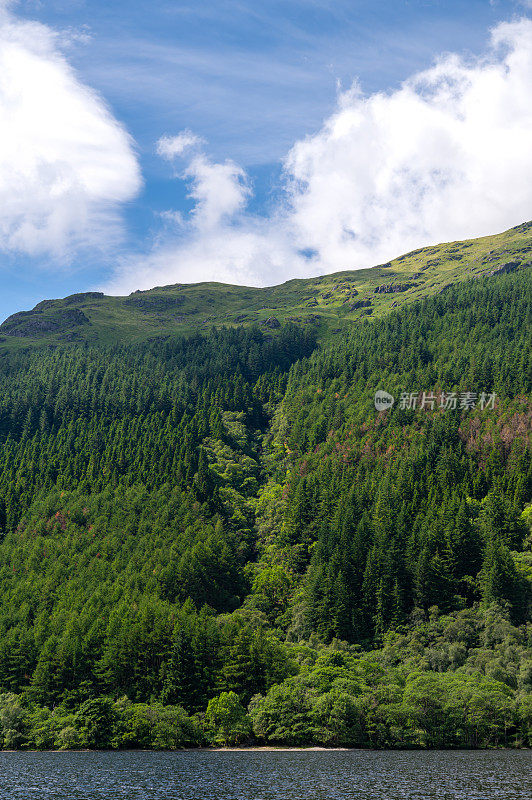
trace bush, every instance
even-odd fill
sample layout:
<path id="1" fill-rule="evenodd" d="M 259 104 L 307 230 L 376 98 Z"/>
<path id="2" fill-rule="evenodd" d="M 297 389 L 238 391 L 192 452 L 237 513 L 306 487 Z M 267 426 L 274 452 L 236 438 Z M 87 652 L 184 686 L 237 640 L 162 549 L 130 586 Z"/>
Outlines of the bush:
<path id="1" fill-rule="evenodd" d="M 222 693 L 209 701 L 205 715 L 205 719 L 210 740 L 214 743 L 224 745 L 237 744 L 248 738 L 251 731 L 250 720 L 236 693 L 231 691 Z"/>
<path id="2" fill-rule="evenodd" d="M 93 749 L 106 749 L 111 748 L 116 718 L 116 712 L 111 698 L 102 697 L 85 701 L 81 706 L 75 718 L 76 726 L 79 733 L 82 746 Z"/>

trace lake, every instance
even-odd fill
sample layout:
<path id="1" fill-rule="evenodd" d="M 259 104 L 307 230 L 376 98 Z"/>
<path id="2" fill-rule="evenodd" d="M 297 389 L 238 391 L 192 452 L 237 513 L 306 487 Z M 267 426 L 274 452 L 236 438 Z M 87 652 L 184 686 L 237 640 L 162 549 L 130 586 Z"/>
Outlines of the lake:
<path id="1" fill-rule="evenodd" d="M 518 800 L 532 799 L 532 751 L 459 751 L 406 752 L 320 751 L 204 752 L 193 751 L 172 753 L 138 752 L 110 753 L 81 752 L 27 753 L 0 753 L 1 800 L 65 799 L 72 800 L 166 800 L 358 800 Z"/>

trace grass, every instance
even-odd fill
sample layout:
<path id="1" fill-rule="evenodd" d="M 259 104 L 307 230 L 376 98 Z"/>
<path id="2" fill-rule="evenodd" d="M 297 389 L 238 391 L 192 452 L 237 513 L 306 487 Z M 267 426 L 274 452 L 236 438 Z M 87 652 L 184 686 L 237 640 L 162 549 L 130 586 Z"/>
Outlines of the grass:
<path id="1" fill-rule="evenodd" d="M 532 257 L 532 223 L 525 223 L 501 234 L 423 248 L 400 256 L 387 264 L 364 270 L 340 272 L 315 278 L 290 280 L 278 286 L 263 288 L 235 286 L 219 283 L 179 284 L 155 288 L 123 297 L 115 297 L 86 293 L 40 303 L 30 312 L 14 315 L 0 325 L 0 349 L 7 350 L 47 346 L 65 346 L 72 343 L 111 344 L 190 334 L 212 326 L 230 326 L 258 324 L 267 331 L 275 332 L 276 321 L 282 324 L 292 321 L 302 324 L 316 325 L 320 340 L 330 340 L 350 326 L 387 313 L 393 308 L 439 293 L 451 284 L 484 276 L 501 269 L 518 269 L 530 266 Z M 381 287 L 393 287 L 398 291 L 384 292 Z"/>

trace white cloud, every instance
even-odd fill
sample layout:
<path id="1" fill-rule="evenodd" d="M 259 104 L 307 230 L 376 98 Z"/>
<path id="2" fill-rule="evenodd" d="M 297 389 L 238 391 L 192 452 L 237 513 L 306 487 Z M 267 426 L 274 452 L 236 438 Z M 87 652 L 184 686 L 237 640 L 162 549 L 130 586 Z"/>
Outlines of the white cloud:
<path id="1" fill-rule="evenodd" d="M 33 254 L 51 254 L 67 257 L 77 247 L 89 246 L 105 247 L 120 235 L 120 204 L 132 198 L 141 186 L 137 161 L 130 138 L 97 94 L 82 84 L 58 49 L 59 36 L 46 26 L 17 19 L 7 9 L 4 1 L 0 9 L 0 249 Z"/>
<path id="2" fill-rule="evenodd" d="M 73 27 L 71 26 L 61 30 L 57 34 L 57 42 L 62 50 L 67 50 L 79 45 L 84 45 L 88 44 L 92 41 L 93 37 L 90 27 L 85 24 L 78 27 Z"/>
<path id="3" fill-rule="evenodd" d="M 179 212 L 168 210 L 161 215 L 166 224 L 170 223 L 166 231 L 157 237 L 152 252 L 142 259 L 132 258 L 124 261 L 114 279 L 105 290 L 114 293 L 125 293 L 139 287 L 147 288 L 157 284 L 184 281 L 214 280 L 240 283 L 257 282 L 257 274 L 275 279 L 280 271 L 291 269 L 293 257 L 293 247 L 286 239 L 282 224 L 277 235 L 272 229 L 272 220 L 251 217 L 245 213 L 246 203 L 251 191 L 243 170 L 233 162 L 213 163 L 200 151 L 194 155 L 181 175 L 191 183 L 190 196 L 194 201 L 194 208 L 187 221 Z M 162 156 L 172 158 L 180 152 L 179 147 L 168 156 L 160 141 L 156 147 Z M 182 134 L 169 141 L 181 140 Z"/>
<path id="4" fill-rule="evenodd" d="M 185 224 L 185 220 L 181 211 L 168 209 L 157 213 L 158 215 L 167 225 L 172 226 L 183 227 Z"/>
<path id="5" fill-rule="evenodd" d="M 498 25 L 492 32 L 489 52 L 482 58 L 468 60 L 452 53 L 441 57 L 432 67 L 411 77 L 395 91 L 365 96 L 357 86 L 340 96 L 337 110 L 316 134 L 296 143 L 285 160 L 285 199 L 268 219 L 246 213 L 245 205 L 249 192 L 243 172 L 233 163 L 213 164 L 201 152 L 193 154 L 183 176 L 191 181 L 196 207 L 180 234 L 161 241 L 144 257 L 127 259 L 120 268 L 108 289 L 125 292 L 158 284 L 212 279 L 262 285 L 302 275 L 369 266 L 425 244 L 493 233 L 532 218 L 532 21 L 526 19 Z M 186 154 L 184 132 L 167 144 L 178 142 L 171 156 Z"/>
<path id="6" fill-rule="evenodd" d="M 202 140 L 188 129 L 175 136 L 162 136 L 157 143 L 157 153 L 164 158 L 170 161 L 182 155 L 187 150 L 193 147 L 200 145 Z"/>
<path id="7" fill-rule="evenodd" d="M 342 96 L 338 111 L 317 135 L 295 145 L 287 160 L 287 169 L 293 182 L 291 224 L 296 227 L 298 238 L 319 251 L 322 263 L 340 268 L 367 265 L 430 242 L 475 236 L 495 232 L 532 217 L 532 25 L 530 21 L 500 25 L 493 31 L 491 57 L 470 64 L 453 54 L 442 58 L 433 68 L 412 77 L 394 94 L 376 94 L 366 98 L 356 89 Z"/>
<path id="8" fill-rule="evenodd" d="M 190 180 L 192 185 L 190 196 L 195 202 L 195 208 L 192 215 L 194 219 L 194 227 L 199 230 L 211 230 L 221 223 L 223 219 L 230 217 L 243 208 L 250 192 L 243 169 L 230 160 L 222 164 L 212 162 L 201 152 L 197 152 L 190 160 L 188 167 L 182 172 L 181 178 Z M 175 136 L 163 136 L 157 143 L 157 153 L 162 157 L 172 162 L 192 149 L 198 149 L 203 141 L 190 131 L 186 130 Z"/>
<path id="9" fill-rule="evenodd" d="M 190 193 L 196 204 L 193 213 L 195 227 L 198 231 L 208 233 L 215 230 L 227 220 L 243 209 L 250 191 L 247 185 L 244 171 L 232 161 L 227 161 L 223 164 L 213 163 L 202 154 L 193 159 L 183 175 L 192 180 L 193 187 Z"/>

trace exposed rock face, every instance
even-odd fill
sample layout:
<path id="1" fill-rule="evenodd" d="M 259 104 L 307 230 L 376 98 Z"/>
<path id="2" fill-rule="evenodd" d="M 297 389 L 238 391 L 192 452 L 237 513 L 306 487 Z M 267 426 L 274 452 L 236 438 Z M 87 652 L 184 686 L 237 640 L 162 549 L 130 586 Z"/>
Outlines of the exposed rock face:
<path id="1" fill-rule="evenodd" d="M 528 221 L 530 222 L 523 223 L 515 227 L 514 230 L 521 233 L 525 233 L 532 228 L 532 221 Z"/>
<path id="2" fill-rule="evenodd" d="M 278 319 L 272 316 L 261 322 L 260 324 L 271 329 L 276 329 L 282 326 Z"/>
<path id="3" fill-rule="evenodd" d="M 361 308 L 370 307 L 372 303 L 371 304 L 371 300 L 367 299 L 365 300 L 360 300 L 353 302 L 349 307 L 351 311 L 356 310 Z"/>
<path id="4" fill-rule="evenodd" d="M 507 262 L 501 265 L 496 269 L 490 272 L 491 275 L 501 274 L 508 273 L 515 271 L 520 265 L 521 267 L 521 262 L 517 261 L 510 261 L 512 262 Z"/>
<path id="5" fill-rule="evenodd" d="M 62 306 L 69 305 L 78 305 L 95 300 L 102 299 L 105 295 L 101 292 L 85 292 L 71 295 L 61 300 L 53 300 L 55 299 L 41 301 L 33 308 L 33 312 L 25 312 L 28 313 L 41 313 L 48 309 L 57 307 L 58 305 Z"/>
<path id="6" fill-rule="evenodd" d="M 348 304 L 360 293 L 356 290 L 355 289 L 351 290 L 347 297 L 342 301 L 342 304 Z"/>
<path id="7" fill-rule="evenodd" d="M 91 324 L 89 320 L 80 309 L 65 309 L 49 315 L 44 315 L 42 311 L 24 312 L 19 312 L 11 316 L 0 325 L 0 331 L 7 336 L 15 336 L 37 338 L 43 337 L 51 333 L 67 331 L 78 326 Z"/>
<path id="8" fill-rule="evenodd" d="M 393 293 L 404 292 L 418 284 L 410 282 L 409 283 L 395 284 L 385 284 L 378 286 L 374 289 L 374 293 Z"/>
<path id="9" fill-rule="evenodd" d="M 76 293 L 65 298 L 63 301 L 64 304 L 78 304 L 93 300 L 97 300 L 102 298 L 105 296 L 103 292 L 98 292 L 94 291 L 92 292 Z"/>

